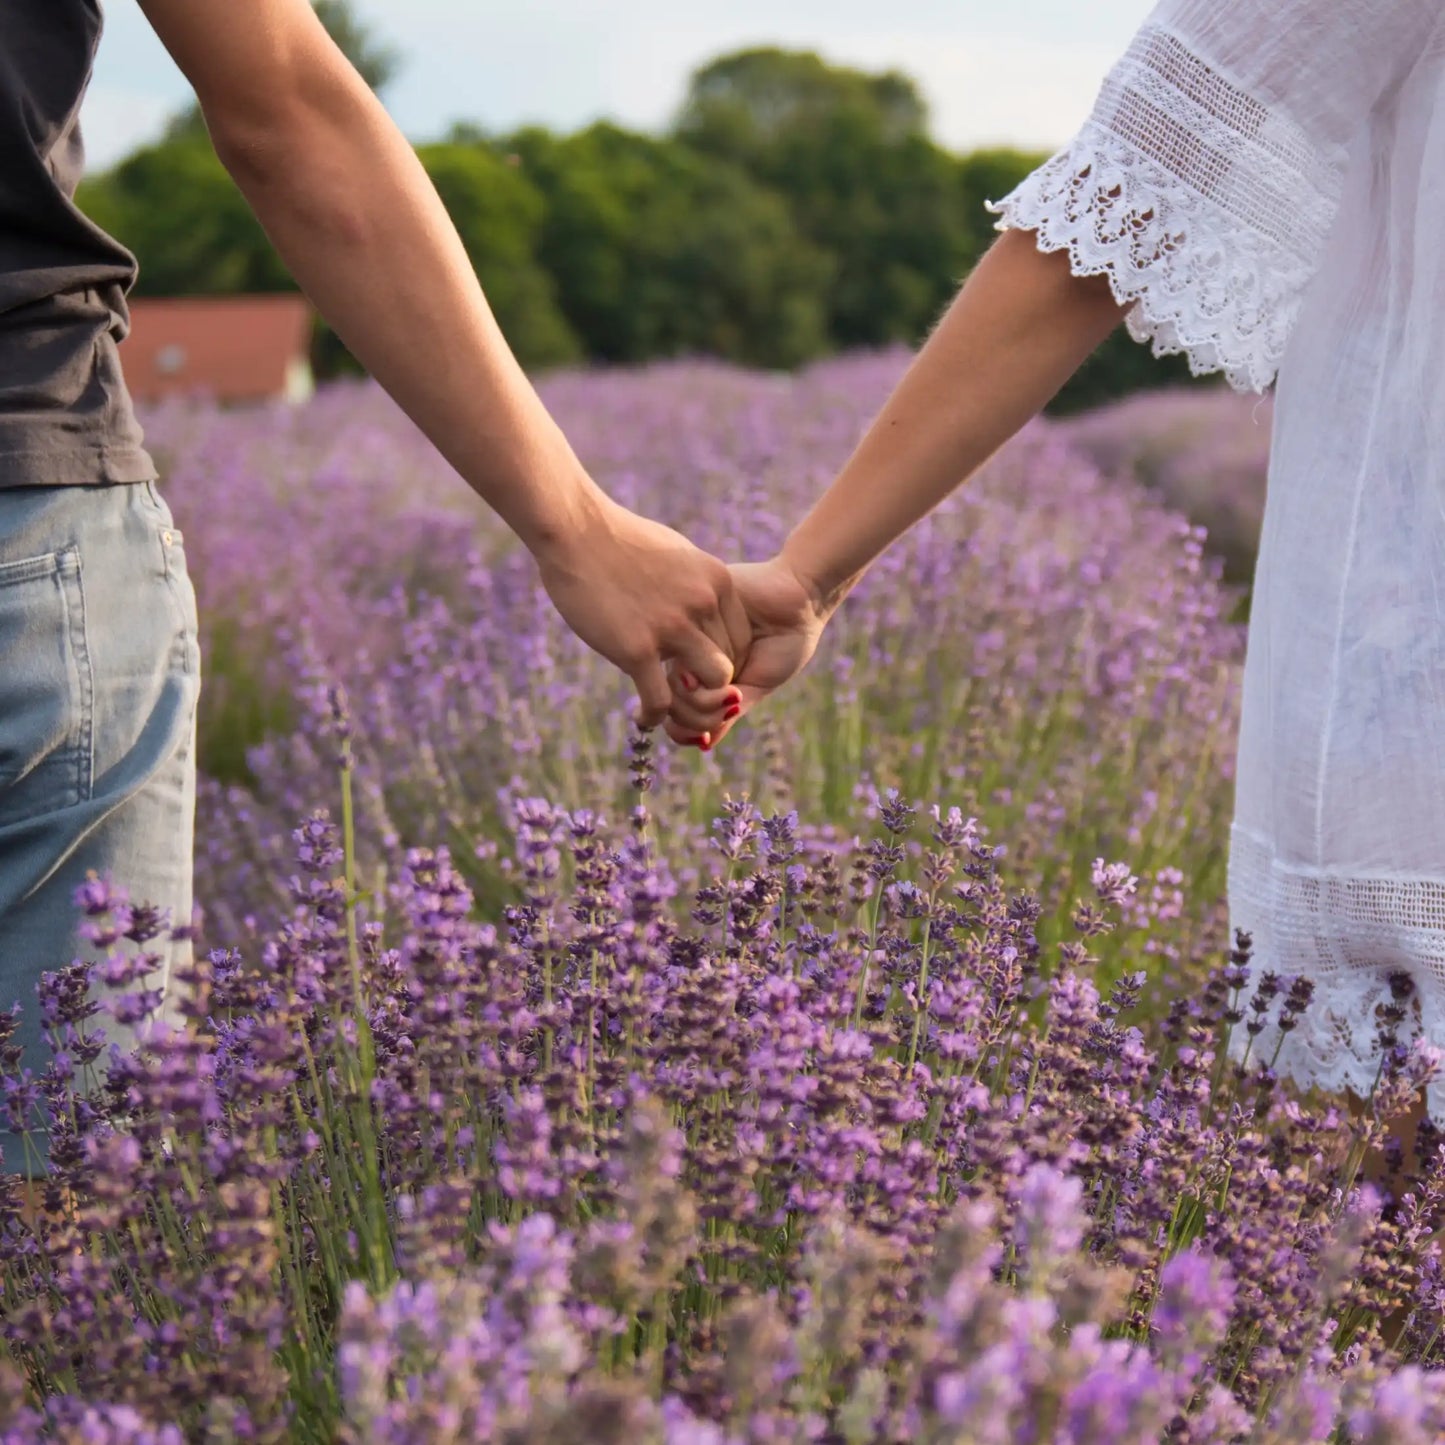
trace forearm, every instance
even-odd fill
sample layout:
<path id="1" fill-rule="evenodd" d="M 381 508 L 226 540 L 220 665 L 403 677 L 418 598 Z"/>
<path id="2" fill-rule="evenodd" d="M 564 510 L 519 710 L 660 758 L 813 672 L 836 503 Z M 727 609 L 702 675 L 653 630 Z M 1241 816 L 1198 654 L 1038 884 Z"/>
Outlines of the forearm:
<path id="1" fill-rule="evenodd" d="M 347 346 L 471 485 L 535 551 L 582 528 L 606 505 L 509 350 L 492 315 L 455 228 L 411 147 L 368 89 L 346 75 L 243 134 L 216 129 L 217 148 L 289 270 Z"/>
<path id="2" fill-rule="evenodd" d="M 985 255 L 832 486 L 788 538 L 783 556 L 831 611 L 880 552 L 954 490 L 1045 405 L 1124 315 L 1102 278 L 1074 278 L 1065 253 L 1040 254 L 1033 233 L 1008 230 Z"/>

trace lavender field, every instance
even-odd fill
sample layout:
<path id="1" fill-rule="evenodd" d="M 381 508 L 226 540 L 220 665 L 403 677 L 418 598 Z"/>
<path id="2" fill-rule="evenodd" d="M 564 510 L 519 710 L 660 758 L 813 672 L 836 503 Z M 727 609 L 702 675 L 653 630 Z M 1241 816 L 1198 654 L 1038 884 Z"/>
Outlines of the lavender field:
<path id="1" fill-rule="evenodd" d="M 1220 387 L 1175 389 L 1141 393 L 1062 423 L 1062 435 L 1094 464 L 1112 475 L 1134 478 L 1168 506 L 1207 528 L 1210 551 L 1224 561 L 1226 580 L 1247 586 L 1252 576 L 1261 527 L 1274 398 L 1241 395 Z"/>
<path id="2" fill-rule="evenodd" d="M 1362 1170 L 1436 1057 L 1395 1047 L 1362 1114 L 1289 1096 L 1251 1040 L 1309 1005 L 1285 977 L 1243 995 L 1253 961 L 1229 939 L 1221 895 L 1243 633 L 1218 559 L 1140 459 L 1170 427 L 1141 400 L 1114 417 L 1035 423 L 877 567 L 841 613 L 808 675 L 706 758 L 632 734 L 626 688 L 555 622 L 528 563 L 378 392 L 357 385 L 261 416 L 176 406 L 147 418 L 200 596 L 206 659 L 198 870 L 202 941 L 179 1026 L 142 1054 L 108 1060 L 82 967 L 51 979 L 41 1002 L 61 1060 L 45 1080 L 9 1080 L 4 1106 L 52 1135 L 51 1217 L 32 1223 L 0 1192 L 0 1441 L 601 1442 L 701 1445 L 898 1441 L 1057 1445 L 1435 1441 L 1445 1429 L 1445 1271 L 1433 1230 L 1445 1198 L 1445 1165 L 1433 1158 L 1400 1201 L 1362 1183 Z M 793 379 L 692 364 L 549 380 L 547 400 L 608 490 L 727 557 L 764 557 L 845 456 L 907 358 L 832 361 Z M 153 1011 L 142 954 L 159 921 L 99 884 L 83 900 L 116 1010 Z M 1258 466 L 1212 397 L 1173 476 L 1208 498 L 1210 458 L 1233 455 L 1241 515 Z M 1234 1023 L 1252 1046 L 1231 1062 L 1221 1040 Z"/>
<path id="3" fill-rule="evenodd" d="M 690 886 L 724 795 L 742 796 L 846 843 L 868 822 L 884 789 L 959 806 L 1008 844 L 1013 882 L 1044 894 L 1052 938 L 1098 852 L 1120 857 L 1169 899 L 1185 884 L 1189 916 L 1156 918 L 1139 947 L 1196 963 L 1221 945 L 1222 854 L 1242 639 L 1197 536 L 1130 485 L 1113 483 L 1063 446 L 1064 429 L 1038 422 L 971 487 L 883 560 L 830 631 L 811 674 L 716 756 L 661 755 L 652 803 L 662 852 Z M 295 819 L 336 798 L 326 687 L 339 681 L 356 718 L 358 864 L 367 887 L 396 874 L 409 844 L 447 845 L 470 886 L 492 903 L 506 898 L 518 798 L 627 815 L 627 685 L 565 633 L 520 552 L 387 401 L 372 390 L 337 389 L 305 410 L 258 418 L 177 411 L 150 418 L 200 597 L 209 660 L 201 756 L 211 772 L 236 780 L 245 739 L 265 727 L 273 736 L 249 754 L 245 792 L 203 797 L 200 889 L 212 942 L 235 943 L 288 908 L 284 860 Z M 699 365 L 551 381 L 546 398 L 604 486 L 726 558 L 765 557 L 835 471 L 904 364 L 903 355 L 831 363 L 792 381 Z"/>

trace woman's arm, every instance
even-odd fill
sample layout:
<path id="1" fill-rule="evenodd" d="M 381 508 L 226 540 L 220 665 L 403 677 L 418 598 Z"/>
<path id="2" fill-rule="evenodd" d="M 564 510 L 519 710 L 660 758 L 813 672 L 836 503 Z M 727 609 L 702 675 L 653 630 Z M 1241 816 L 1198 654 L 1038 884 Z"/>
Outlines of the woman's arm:
<path id="1" fill-rule="evenodd" d="M 1263 390 L 1273 380 L 1337 214 L 1351 145 L 1441 38 L 1440 0 L 1159 0 L 1125 52 L 1104 78 L 1094 108 L 1076 137 L 998 204 L 1009 228 L 985 258 L 837 481 L 794 532 L 775 561 L 734 570 L 755 627 L 754 644 L 737 678 L 743 707 L 803 666 L 829 613 L 875 556 L 976 468 L 1048 399 L 1122 315 L 1113 294 L 1138 298 L 1130 329 L 1136 340 L 1184 346 L 1194 368 L 1222 371 L 1239 390 Z M 728 704 L 676 675 L 672 736 L 709 732 Z M 1069 271 L 1075 249 L 1112 277 L 1075 280 Z M 1040 254 L 1034 232 L 1045 230 L 1049 254 Z"/>
<path id="2" fill-rule="evenodd" d="M 1127 51 L 1105 77 L 1091 115 L 1072 143 L 1022 183 L 1001 209 L 1011 226 L 989 252 L 836 484 L 789 539 L 784 554 L 827 603 L 836 598 L 879 551 L 977 467 L 1053 394 L 1122 315 L 1105 278 L 1073 279 L 1067 246 L 1087 252 L 1092 269 L 1112 268 L 1114 285 L 1140 301 L 1135 338 L 1186 343 L 1192 362 L 1225 372 L 1240 389 L 1263 389 L 1276 374 L 1303 288 L 1316 267 L 1338 207 L 1346 153 L 1372 113 L 1438 43 L 1444 25 L 1440 0 L 1159 0 Z M 1050 254 L 1039 254 L 1030 219 L 1049 232 Z"/>
<path id="3" fill-rule="evenodd" d="M 520 368 L 497 326 L 451 220 L 414 153 L 379 101 L 328 37 L 307 0 L 140 0 L 144 11 L 196 91 L 216 149 L 291 272 L 341 338 L 481 497 L 495 509 L 537 556 L 549 594 L 580 637 L 632 675 L 643 703 L 642 720 L 652 726 L 665 715 L 669 696 L 662 659 L 692 659 L 720 686 L 731 678 L 731 656 L 745 649 L 748 632 L 725 568 L 668 529 L 638 518 L 610 501 L 591 480 Z"/>
<path id="4" fill-rule="evenodd" d="M 835 481 L 789 536 L 779 556 L 767 563 L 734 567 L 734 576 L 753 629 L 752 645 L 731 686 L 717 690 L 684 669 L 674 671 L 669 735 L 680 743 L 715 745 L 737 718 L 807 665 L 827 619 L 874 559 L 975 471 L 1051 398 L 1125 314 L 1104 277 L 1074 277 L 1067 252 L 1040 253 L 1033 233 L 1010 229 L 987 252 Z"/>
<path id="5" fill-rule="evenodd" d="M 1104 277 L 1073 277 L 1066 252 L 1040 253 L 1032 233 L 1010 229 L 987 252 L 833 484 L 789 536 L 781 554 L 824 611 L 830 612 L 880 553 L 961 484 L 1050 399 L 1124 316 Z"/>

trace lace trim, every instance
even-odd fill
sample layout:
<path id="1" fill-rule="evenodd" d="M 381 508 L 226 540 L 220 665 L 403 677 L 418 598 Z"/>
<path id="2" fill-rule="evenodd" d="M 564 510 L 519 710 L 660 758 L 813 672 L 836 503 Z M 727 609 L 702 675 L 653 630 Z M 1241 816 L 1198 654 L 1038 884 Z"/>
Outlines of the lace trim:
<path id="1" fill-rule="evenodd" d="M 1428 879 L 1343 875 L 1280 862 L 1269 843 L 1236 824 L 1231 834 L 1229 886 L 1232 927 L 1246 929 L 1254 938 L 1254 959 L 1247 999 L 1264 971 L 1309 977 L 1315 989 L 1311 1005 L 1296 1028 L 1282 1036 L 1272 1023 L 1252 1044 L 1249 1058 L 1269 1060 L 1280 1046 L 1276 1068 L 1299 1085 L 1369 1095 L 1380 1067 L 1376 1010 L 1390 1000 L 1389 974 L 1403 970 L 1415 983 L 1410 1017 L 1399 1032 L 1402 1043 L 1420 1035 L 1445 1045 L 1445 882 Z M 1429 1086 L 1427 1101 L 1431 1117 L 1445 1124 L 1445 1078 Z M 1250 1038 L 1241 1024 L 1230 1039 L 1230 1054 L 1240 1058 Z"/>
<path id="2" fill-rule="evenodd" d="M 1001 217 L 995 228 L 1035 230 L 1042 251 L 1068 250 L 1075 274 L 1107 276 L 1134 340 L 1152 344 L 1155 356 L 1184 353 L 1194 375 L 1222 370 L 1234 389 L 1263 391 L 1274 378 L 1339 204 L 1343 175 L 1336 156 L 1322 154 L 1297 125 L 1233 85 L 1166 30 L 1147 25 L 1106 80 L 1092 115 L 1073 141 L 988 210 Z"/>

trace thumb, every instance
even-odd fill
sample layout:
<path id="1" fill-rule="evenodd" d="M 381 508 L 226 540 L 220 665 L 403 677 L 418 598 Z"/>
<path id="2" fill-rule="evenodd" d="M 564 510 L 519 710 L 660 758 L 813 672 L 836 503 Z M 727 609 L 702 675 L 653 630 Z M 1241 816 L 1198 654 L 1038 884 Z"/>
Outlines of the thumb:
<path id="1" fill-rule="evenodd" d="M 702 687 L 711 690 L 726 687 L 734 679 L 734 668 L 732 660 L 715 639 L 702 629 L 697 629 L 680 645 L 675 648 L 674 659 L 679 666 L 693 676 Z"/>
<path id="2" fill-rule="evenodd" d="M 655 728 L 666 719 L 671 705 L 671 690 L 666 673 L 660 659 L 654 658 L 637 666 L 629 675 L 637 690 L 639 704 L 636 719 L 639 726 L 648 730 Z"/>

